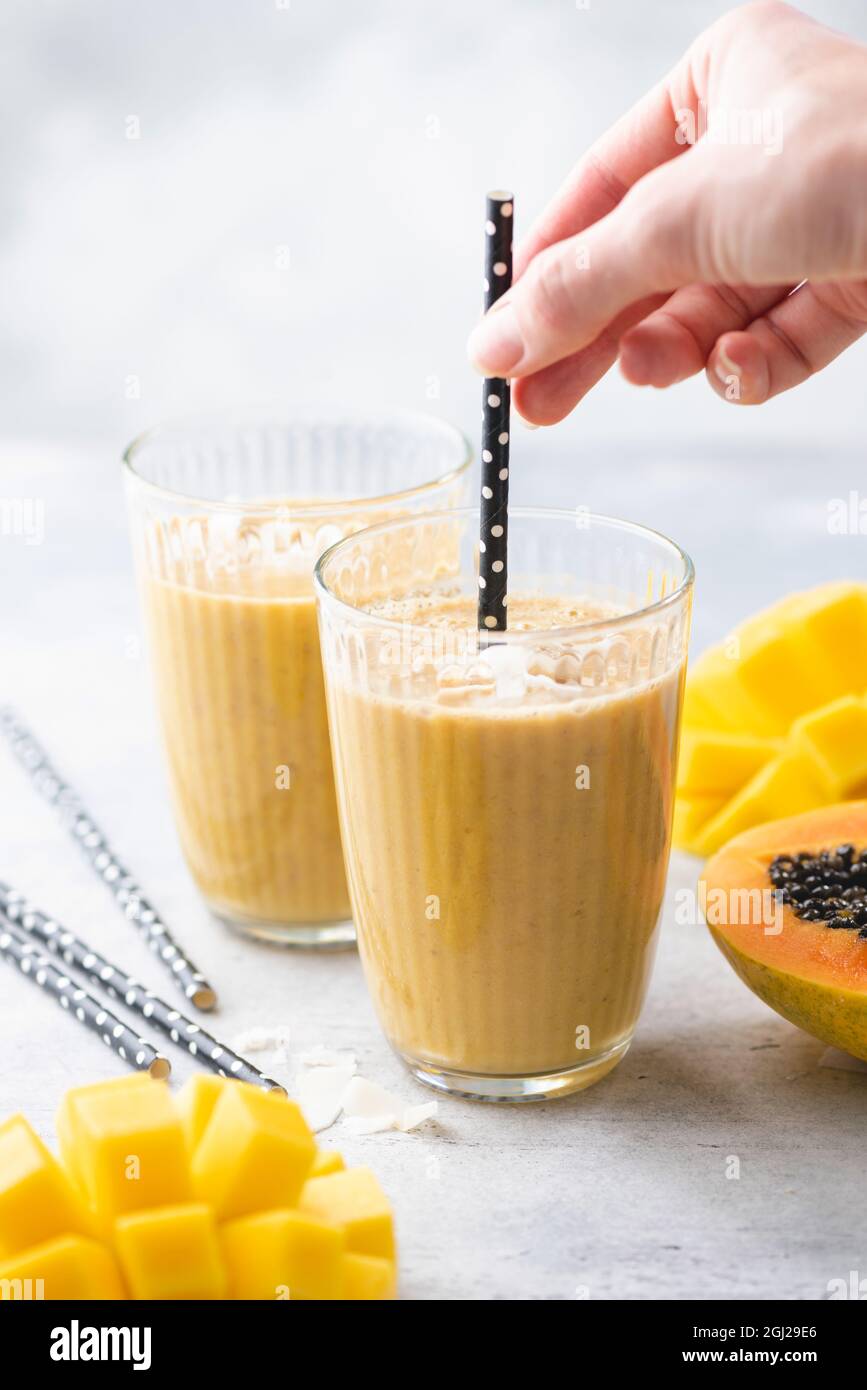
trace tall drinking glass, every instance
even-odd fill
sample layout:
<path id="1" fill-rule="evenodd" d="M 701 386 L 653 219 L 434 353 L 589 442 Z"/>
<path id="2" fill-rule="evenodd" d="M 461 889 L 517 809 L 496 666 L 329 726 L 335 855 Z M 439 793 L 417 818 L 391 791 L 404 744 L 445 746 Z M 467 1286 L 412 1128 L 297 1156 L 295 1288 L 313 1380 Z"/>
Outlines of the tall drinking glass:
<path id="1" fill-rule="evenodd" d="M 692 562 L 672 541 L 634 524 L 586 514 L 516 508 L 509 517 L 509 630 L 480 640 L 476 628 L 479 514 L 462 510 L 390 521 L 343 540 L 324 553 L 315 571 L 327 694 L 349 888 L 367 980 L 382 1026 L 392 1045 L 419 1079 L 448 1091 L 486 1100 L 526 1100 L 566 1093 L 596 1082 L 621 1060 L 632 1038 L 650 973 L 669 855 L 677 745 L 693 580 Z"/>
<path id="2" fill-rule="evenodd" d="M 293 945 L 338 946 L 354 940 L 339 834 L 312 581 L 315 559 L 333 542 L 376 521 L 464 501 L 471 450 L 460 432 L 431 417 L 397 414 L 378 417 L 267 417 L 200 420 L 160 427 L 134 441 L 124 456 L 133 535 L 175 817 L 187 864 L 208 905 L 218 916 L 254 935 Z"/>

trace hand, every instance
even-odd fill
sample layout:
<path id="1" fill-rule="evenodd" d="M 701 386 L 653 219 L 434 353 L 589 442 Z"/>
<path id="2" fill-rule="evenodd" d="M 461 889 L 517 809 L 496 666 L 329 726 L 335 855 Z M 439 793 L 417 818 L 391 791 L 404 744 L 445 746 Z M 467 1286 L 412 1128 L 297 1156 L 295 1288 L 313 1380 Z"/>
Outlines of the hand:
<path id="1" fill-rule="evenodd" d="M 759 403 L 807 379 L 860 337 L 867 325 L 867 48 L 819 25 L 785 4 L 764 1 L 730 12 L 696 40 L 672 72 L 590 148 L 536 222 L 515 256 L 515 284 L 475 328 L 467 346 L 471 360 L 485 375 L 513 377 L 513 405 L 530 422 L 549 425 L 565 417 L 619 357 L 623 375 L 634 384 L 666 387 L 704 370 L 712 387 L 723 397 L 744 404 Z"/>

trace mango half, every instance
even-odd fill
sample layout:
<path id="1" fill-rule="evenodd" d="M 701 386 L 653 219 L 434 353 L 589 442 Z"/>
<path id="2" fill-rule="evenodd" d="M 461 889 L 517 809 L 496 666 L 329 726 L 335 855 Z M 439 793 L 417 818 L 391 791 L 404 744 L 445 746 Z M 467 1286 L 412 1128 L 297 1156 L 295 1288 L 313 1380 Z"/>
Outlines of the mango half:
<path id="1" fill-rule="evenodd" d="M 814 854 L 849 842 L 859 850 L 867 850 L 867 800 L 837 805 L 756 827 L 736 837 L 708 861 L 699 883 L 699 900 L 714 941 L 745 984 L 776 1012 L 817 1039 L 867 1061 L 867 941 L 855 930 L 831 929 L 825 922 L 802 920 L 789 906 L 775 900 L 769 874 L 770 863 L 779 855 Z"/>
<path id="2" fill-rule="evenodd" d="M 377 1301 L 396 1298 L 397 1262 L 392 1206 L 368 1168 L 347 1168 L 336 1150 L 319 1151 L 299 1107 L 285 1097 L 236 1081 L 203 1074 L 192 1076 L 175 1099 L 165 1082 L 137 1073 L 67 1091 L 56 1119 L 62 1159 L 55 1158 L 20 1114 L 0 1125 L 0 1299 L 211 1300 L 233 1299 Z"/>
<path id="3" fill-rule="evenodd" d="M 692 664 L 687 678 L 673 837 L 676 846 L 704 856 L 712 854 L 735 835 L 761 823 L 865 795 L 867 782 L 867 585 L 843 580 L 789 596 L 750 619 Z"/>

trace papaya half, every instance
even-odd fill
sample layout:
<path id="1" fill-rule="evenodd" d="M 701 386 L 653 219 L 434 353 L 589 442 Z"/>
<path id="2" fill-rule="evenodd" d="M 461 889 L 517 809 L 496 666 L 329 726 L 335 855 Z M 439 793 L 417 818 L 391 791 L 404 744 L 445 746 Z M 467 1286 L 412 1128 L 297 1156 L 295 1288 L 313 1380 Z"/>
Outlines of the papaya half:
<path id="1" fill-rule="evenodd" d="M 714 940 L 742 980 L 761 999 L 782 1016 L 816 1038 L 867 1061 L 867 800 L 846 802 L 758 826 L 735 837 L 708 861 L 699 882 L 699 901 Z"/>

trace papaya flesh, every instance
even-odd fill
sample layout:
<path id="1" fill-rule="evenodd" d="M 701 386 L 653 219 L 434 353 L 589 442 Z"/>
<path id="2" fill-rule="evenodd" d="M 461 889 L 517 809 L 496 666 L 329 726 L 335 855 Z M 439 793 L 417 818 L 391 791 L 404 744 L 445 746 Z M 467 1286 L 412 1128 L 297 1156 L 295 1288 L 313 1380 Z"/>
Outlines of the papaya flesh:
<path id="1" fill-rule="evenodd" d="M 780 855 L 817 854 L 850 844 L 867 856 L 867 800 L 845 802 L 755 827 L 735 837 L 708 861 L 699 882 L 699 900 L 713 938 L 743 982 L 776 1012 L 814 1037 L 867 1061 L 867 942 L 855 928 L 830 928 L 825 921 L 806 921 L 775 893 L 768 868 Z"/>

